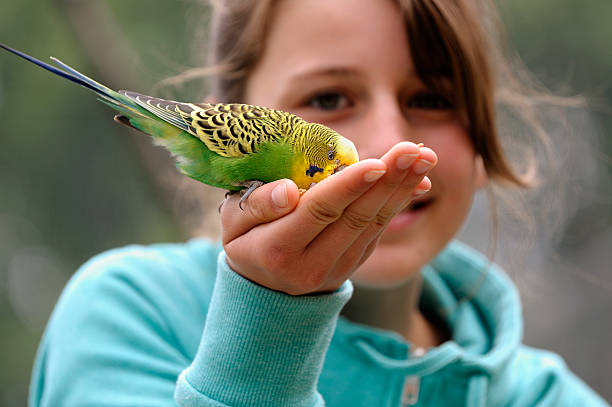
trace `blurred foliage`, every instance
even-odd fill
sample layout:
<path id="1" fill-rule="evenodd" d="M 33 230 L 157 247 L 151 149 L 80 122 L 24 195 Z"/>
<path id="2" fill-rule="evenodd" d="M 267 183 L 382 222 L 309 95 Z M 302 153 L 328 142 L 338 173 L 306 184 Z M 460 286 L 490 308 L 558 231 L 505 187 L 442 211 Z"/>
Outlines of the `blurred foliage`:
<path id="1" fill-rule="evenodd" d="M 182 240 L 186 238 L 168 205 L 160 200 L 152 177 L 143 167 L 125 128 L 111 122 L 113 113 L 86 91 L 3 52 L 0 56 L 0 115 L 2 147 L 0 153 L 0 336 L 0 405 L 24 406 L 33 356 L 45 323 L 64 283 L 79 265 L 100 251 L 127 244 Z M 501 1 L 502 14 L 512 45 L 539 80 L 552 89 L 567 94 L 578 92 L 597 101 L 596 108 L 607 106 L 608 114 L 602 108 L 593 113 L 608 135 L 612 128 L 609 110 L 612 105 L 612 48 L 609 43 L 612 33 L 612 2 L 605 0 L 572 1 L 568 0 Z M 129 49 L 136 50 L 129 60 L 113 61 L 117 68 L 137 78 L 140 92 L 149 93 L 157 82 L 200 60 L 189 53 L 193 49 L 192 36 L 203 15 L 197 1 L 104 0 Z M 65 12 L 66 0 L 5 0 L 0 3 L 0 41 L 42 59 L 52 55 L 96 78 L 100 76 L 87 56 Z M 610 377 L 610 366 L 593 366 L 577 373 L 609 398 L 601 378 Z M 204 96 L 202 88 L 189 85 L 181 90 L 175 98 L 188 100 Z M 612 146 L 607 136 L 600 141 L 609 157 Z M 106 55 L 108 44 L 99 43 L 93 52 Z M 114 88 L 123 88 L 123 83 L 107 83 Z M 601 214 L 601 201 L 596 212 Z"/>

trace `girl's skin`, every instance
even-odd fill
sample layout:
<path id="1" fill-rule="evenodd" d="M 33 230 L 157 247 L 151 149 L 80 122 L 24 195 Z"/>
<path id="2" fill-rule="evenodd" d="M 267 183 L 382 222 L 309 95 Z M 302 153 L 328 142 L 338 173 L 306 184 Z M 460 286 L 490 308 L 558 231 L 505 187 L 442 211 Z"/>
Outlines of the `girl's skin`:
<path id="1" fill-rule="evenodd" d="M 467 215 L 475 190 L 486 182 L 484 168 L 455 112 L 435 94 L 433 100 L 444 104 L 434 108 L 423 95 L 428 91 L 415 74 L 401 14 L 394 2 L 375 0 L 293 0 L 279 2 L 268 33 L 264 51 L 247 83 L 245 102 L 293 112 L 307 120 L 326 124 L 354 142 L 362 161 L 323 181 L 300 197 L 295 183 L 283 179 L 259 188 L 248 198 L 244 213 L 238 207 L 236 196 L 228 200 L 222 210 L 222 239 L 230 267 L 244 277 L 269 288 L 295 295 L 335 291 L 349 276 L 356 286 L 355 296 L 347 306 L 348 317 L 360 322 L 395 330 L 420 347 L 436 346 L 446 339 L 443 329 L 428 321 L 416 307 L 421 284 L 418 270 L 434 258 L 456 233 Z M 416 199 L 421 209 L 409 203 Z"/>

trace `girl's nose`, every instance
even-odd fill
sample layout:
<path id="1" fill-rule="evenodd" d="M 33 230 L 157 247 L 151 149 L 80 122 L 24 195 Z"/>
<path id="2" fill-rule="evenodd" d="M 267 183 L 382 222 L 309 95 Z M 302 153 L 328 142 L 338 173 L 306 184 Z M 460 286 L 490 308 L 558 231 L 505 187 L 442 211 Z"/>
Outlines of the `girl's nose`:
<path id="1" fill-rule="evenodd" d="M 411 141 L 411 133 L 410 126 L 402 112 L 401 108 L 394 102 L 393 106 L 383 105 L 371 110 L 368 114 L 363 117 L 364 123 L 363 128 L 366 134 L 360 137 L 361 143 L 357 143 L 357 147 L 360 159 L 371 158 L 379 158 L 383 155 L 394 145 L 402 141 Z"/>

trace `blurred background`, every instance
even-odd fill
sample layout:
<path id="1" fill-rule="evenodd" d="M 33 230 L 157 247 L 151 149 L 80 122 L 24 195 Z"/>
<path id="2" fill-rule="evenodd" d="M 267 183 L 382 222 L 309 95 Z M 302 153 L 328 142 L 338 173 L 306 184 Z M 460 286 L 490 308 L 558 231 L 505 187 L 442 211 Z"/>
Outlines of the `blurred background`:
<path id="1" fill-rule="evenodd" d="M 177 175 L 166 153 L 150 145 L 148 139 L 111 121 L 113 113 L 84 90 L 1 51 L 0 60 L 0 330 L 0 406 L 25 406 L 30 372 L 38 341 L 61 289 L 78 266 L 100 251 L 123 245 L 186 240 L 195 234 L 214 235 L 217 227 L 215 213 L 223 192 L 201 187 Z M 584 108 L 544 111 L 545 122 L 558 149 L 556 172 L 550 175 L 542 194 L 523 196 L 525 207 L 535 209 L 537 226 L 531 229 L 511 215 L 511 210 L 501 205 L 495 260 L 503 265 L 519 287 L 524 303 L 525 343 L 559 352 L 573 371 L 608 400 L 612 400 L 612 350 L 612 225 L 610 154 L 612 150 L 612 45 L 612 3 L 608 0 L 510 0 L 499 3 L 511 50 L 547 88 L 560 95 L 582 95 L 589 103 Z M 202 64 L 206 44 L 207 10 L 198 0 L 152 1 L 7 0 L 0 2 L 0 41 L 42 59 L 52 55 L 110 86 L 185 101 L 204 99 L 206 87 L 195 81 L 173 88 L 158 86 L 163 79 Z M 478 196 L 461 238 L 487 253 L 491 238 L 487 196 Z M 214 209 L 209 221 L 202 224 L 197 221 L 202 213 L 200 199 L 208 200 Z"/>

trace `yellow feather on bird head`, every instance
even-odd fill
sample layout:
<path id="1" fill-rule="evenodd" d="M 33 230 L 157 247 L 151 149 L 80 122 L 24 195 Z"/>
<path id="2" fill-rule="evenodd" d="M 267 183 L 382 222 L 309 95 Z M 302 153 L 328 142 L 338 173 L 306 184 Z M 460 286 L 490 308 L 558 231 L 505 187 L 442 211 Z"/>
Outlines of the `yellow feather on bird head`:
<path id="1" fill-rule="evenodd" d="M 354 163 L 360 161 L 354 143 L 333 130 L 320 124 L 303 122 L 294 129 L 293 137 L 295 150 L 300 159 L 296 160 L 293 167 L 293 179 L 299 188 L 307 189 L 314 184 Z"/>

